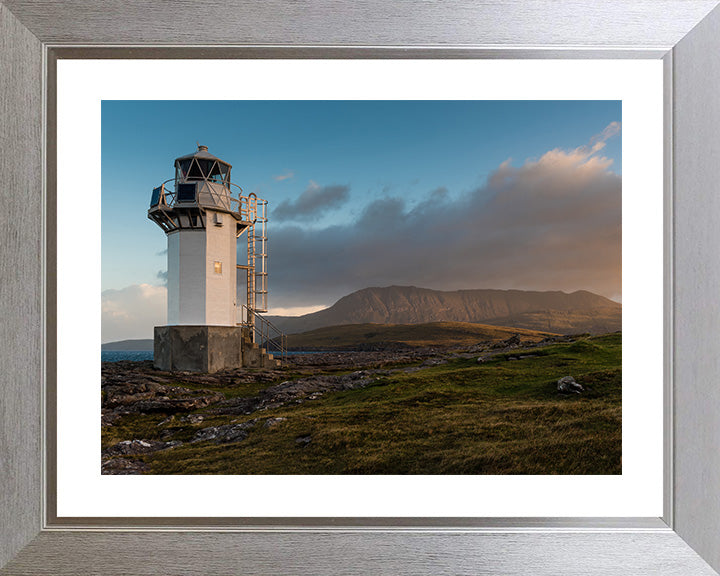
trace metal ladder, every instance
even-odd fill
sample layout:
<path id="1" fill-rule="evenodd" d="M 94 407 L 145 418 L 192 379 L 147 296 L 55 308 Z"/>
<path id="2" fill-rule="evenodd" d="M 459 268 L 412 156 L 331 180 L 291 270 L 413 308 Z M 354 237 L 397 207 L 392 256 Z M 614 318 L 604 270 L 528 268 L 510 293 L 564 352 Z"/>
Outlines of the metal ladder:
<path id="1" fill-rule="evenodd" d="M 255 214 L 254 223 L 248 231 L 247 246 L 247 261 L 249 266 L 247 283 L 248 287 L 248 308 L 256 312 L 267 312 L 267 305 L 268 289 L 267 282 L 268 278 L 267 265 L 267 201 L 258 199 L 251 194 L 250 202 Z"/>
<path id="2" fill-rule="evenodd" d="M 268 277 L 267 268 L 267 201 L 259 199 L 254 193 L 250 193 L 247 197 L 241 198 L 241 210 L 245 217 L 246 221 L 250 223 L 247 229 L 247 265 L 237 265 L 238 269 L 246 270 L 247 292 L 247 304 L 242 306 L 243 318 L 240 323 L 250 328 L 250 336 L 254 342 L 256 336 L 255 321 L 256 317 L 261 318 L 257 312 L 267 312 L 267 298 L 268 294 L 267 281 Z"/>

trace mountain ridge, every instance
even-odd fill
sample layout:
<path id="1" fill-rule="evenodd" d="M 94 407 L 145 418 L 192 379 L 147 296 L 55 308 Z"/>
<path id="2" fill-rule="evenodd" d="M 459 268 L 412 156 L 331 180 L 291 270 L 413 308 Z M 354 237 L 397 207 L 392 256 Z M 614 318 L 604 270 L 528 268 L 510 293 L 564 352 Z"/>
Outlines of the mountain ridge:
<path id="1" fill-rule="evenodd" d="M 585 290 L 572 292 L 481 289 L 442 291 L 412 286 L 366 287 L 343 297 L 330 307 L 320 311 L 296 317 L 280 316 L 266 316 L 284 333 L 293 334 L 335 325 L 371 323 L 388 324 L 414 324 L 434 322 L 470 322 L 565 334 L 585 332 L 596 334 L 618 331 L 622 328 L 622 304 Z"/>

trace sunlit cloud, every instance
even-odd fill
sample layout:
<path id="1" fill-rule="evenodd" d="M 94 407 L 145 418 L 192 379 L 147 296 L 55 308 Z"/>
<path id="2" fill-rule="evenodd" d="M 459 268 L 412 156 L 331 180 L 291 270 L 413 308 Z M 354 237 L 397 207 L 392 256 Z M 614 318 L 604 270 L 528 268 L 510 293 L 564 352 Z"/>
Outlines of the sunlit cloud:
<path id="1" fill-rule="evenodd" d="M 281 307 L 271 308 L 267 314 L 269 315 L 286 316 L 301 316 L 325 309 L 328 306 L 320 305 L 316 305 L 314 306 L 309 306 L 289 307 L 285 308 Z"/>
<path id="2" fill-rule="evenodd" d="M 288 171 L 283 174 L 273 176 L 273 179 L 277 181 L 282 181 L 287 180 L 293 178 L 295 174 L 294 173 L 293 171 Z"/>
<path id="3" fill-rule="evenodd" d="M 570 150 L 555 149 L 515 167 L 509 159 L 492 172 L 484 185 L 452 200 L 443 188 L 430 192 L 425 200 L 409 207 L 402 197 L 387 196 L 368 203 L 353 224 L 312 230 L 291 224 L 273 229 L 271 275 L 271 300 L 284 307 L 326 304 L 354 290 L 370 286 L 411 285 L 448 290 L 478 288 L 504 288 L 575 291 L 581 288 L 618 299 L 621 295 L 621 176 L 609 171 L 613 161 L 599 154 L 606 141 L 620 131 L 620 124 L 614 121 L 586 145 Z"/>
<path id="4" fill-rule="evenodd" d="M 128 339 L 153 338 L 153 327 L 166 324 L 167 304 L 167 287 L 147 284 L 136 284 L 118 290 L 114 289 L 102 291 L 101 300 L 102 334 L 102 341 L 107 342 Z"/>

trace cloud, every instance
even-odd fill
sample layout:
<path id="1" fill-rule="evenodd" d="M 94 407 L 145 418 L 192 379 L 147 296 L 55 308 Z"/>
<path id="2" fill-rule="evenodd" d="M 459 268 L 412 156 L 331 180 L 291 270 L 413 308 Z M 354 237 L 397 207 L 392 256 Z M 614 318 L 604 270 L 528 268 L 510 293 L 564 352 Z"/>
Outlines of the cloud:
<path id="1" fill-rule="evenodd" d="M 294 172 L 292 171 L 287 171 L 286 173 L 278 175 L 273 175 L 273 179 L 277 181 L 282 181 L 293 178 L 294 176 Z"/>
<path id="2" fill-rule="evenodd" d="M 146 284 L 136 284 L 120 289 L 112 289 L 103 291 L 101 297 L 102 342 L 108 342 L 127 339 L 153 338 L 153 327 L 166 324 L 167 306 L 167 289 L 163 286 L 157 286 Z"/>
<path id="3" fill-rule="evenodd" d="M 311 180 L 309 187 L 297 197 L 296 201 L 285 200 L 272 210 L 272 217 L 277 221 L 286 221 L 290 220 L 305 221 L 319 217 L 331 210 L 336 209 L 346 203 L 349 198 L 349 186 L 341 185 L 320 186 Z"/>
<path id="4" fill-rule="evenodd" d="M 621 122 L 614 121 L 609 124 L 602 132 L 592 137 L 590 140 L 589 146 L 585 146 L 577 149 L 576 152 L 580 151 L 588 156 L 596 153 L 605 147 L 605 142 L 610 138 L 616 135 L 620 132 L 621 126 Z"/>
<path id="5" fill-rule="evenodd" d="M 300 316 L 311 313 L 319 311 L 326 308 L 328 306 L 320 305 L 315 305 L 313 306 L 307 306 L 284 308 L 274 308 L 270 309 L 267 315 L 292 316 Z"/>
<path id="6" fill-rule="evenodd" d="M 167 285 L 168 274 L 168 270 L 159 270 L 157 273 L 157 278 L 163 282 L 163 285 Z"/>
<path id="7" fill-rule="evenodd" d="M 384 197 L 368 204 L 352 225 L 309 230 L 295 224 L 270 229 L 270 304 L 286 307 L 330 303 L 351 291 L 370 286 L 412 285 L 449 290 L 477 288 L 506 288 L 571 291 L 585 289 L 616 298 L 621 292 L 621 177 L 609 170 L 613 161 L 598 154 L 608 139 L 620 131 L 620 123 L 612 123 L 586 145 L 569 151 L 555 149 L 516 168 L 507 160 L 491 173 L 484 185 L 451 202 L 445 189 L 437 189 L 412 208 L 400 197 Z"/>

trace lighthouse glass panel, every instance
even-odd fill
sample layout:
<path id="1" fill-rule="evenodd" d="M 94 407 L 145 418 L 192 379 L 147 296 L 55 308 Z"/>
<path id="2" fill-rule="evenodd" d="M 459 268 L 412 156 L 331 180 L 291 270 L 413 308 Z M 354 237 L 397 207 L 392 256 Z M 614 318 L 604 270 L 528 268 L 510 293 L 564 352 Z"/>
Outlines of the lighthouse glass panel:
<path id="1" fill-rule="evenodd" d="M 204 174 L 199 163 L 199 162 L 203 162 L 197 159 L 193 159 L 190 163 L 187 172 L 186 179 L 191 180 L 200 180 L 204 179 Z"/>
<path id="2" fill-rule="evenodd" d="M 163 188 L 162 186 L 153 189 L 153 191 L 151 201 L 151 207 L 158 206 Z"/>
<path id="3" fill-rule="evenodd" d="M 230 168 L 228 165 L 219 162 L 217 163 L 221 178 L 221 179 L 225 184 L 229 184 L 230 180 Z"/>
<path id="4" fill-rule="evenodd" d="M 190 165 L 191 161 L 189 160 L 183 160 L 178 163 L 179 165 L 179 172 L 178 176 L 182 179 L 186 179 L 187 178 Z"/>
<path id="5" fill-rule="evenodd" d="M 189 183 L 178 184 L 177 199 L 178 202 L 195 202 L 196 198 L 196 190 L 197 186 L 195 183 L 187 184 Z"/>

